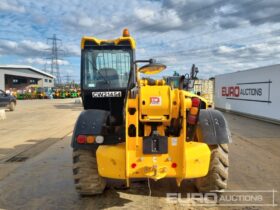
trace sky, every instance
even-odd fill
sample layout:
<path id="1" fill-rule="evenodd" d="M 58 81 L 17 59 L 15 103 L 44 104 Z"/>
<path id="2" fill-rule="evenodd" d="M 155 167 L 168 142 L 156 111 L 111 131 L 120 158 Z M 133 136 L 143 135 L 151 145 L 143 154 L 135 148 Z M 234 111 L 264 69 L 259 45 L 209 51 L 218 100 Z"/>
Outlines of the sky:
<path id="1" fill-rule="evenodd" d="M 94 36 L 101 39 L 110 39 L 120 37 L 123 28 L 128 28 L 131 35 L 135 38 L 137 46 L 136 53 L 136 59 L 148 59 L 153 58 L 166 65 L 167 69 L 161 74 L 172 75 L 174 71 L 184 74 L 190 71 L 192 64 L 196 65 L 199 70 L 198 77 L 205 79 L 221 74 L 280 63 L 280 0 L 274 0 L 144 0 L 124 0 L 120 1 L 108 0 L 89 0 L 85 1 L 77 0 L 42 1 L 34 0 L 0 0 L 0 65 L 12 64 L 23 65 L 30 65 L 43 70 L 50 70 L 50 54 L 51 41 L 47 38 L 52 38 L 54 33 L 58 39 L 59 55 L 60 72 L 64 81 L 68 74 L 71 80 L 79 81 L 80 63 L 80 41 L 82 36 Z"/>

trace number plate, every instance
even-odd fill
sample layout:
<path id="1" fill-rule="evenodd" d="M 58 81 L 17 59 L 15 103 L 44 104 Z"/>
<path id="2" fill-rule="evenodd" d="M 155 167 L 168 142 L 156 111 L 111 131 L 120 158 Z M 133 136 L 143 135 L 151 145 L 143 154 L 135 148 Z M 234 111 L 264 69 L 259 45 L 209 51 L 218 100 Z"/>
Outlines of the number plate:
<path id="1" fill-rule="evenodd" d="M 93 98 L 97 98 L 112 97 L 121 97 L 122 95 L 121 91 L 106 91 L 104 92 L 92 92 L 92 96 Z"/>
<path id="2" fill-rule="evenodd" d="M 168 152 L 168 144 L 167 137 L 165 136 L 151 136 L 147 137 L 143 137 L 143 154 L 167 154 Z"/>

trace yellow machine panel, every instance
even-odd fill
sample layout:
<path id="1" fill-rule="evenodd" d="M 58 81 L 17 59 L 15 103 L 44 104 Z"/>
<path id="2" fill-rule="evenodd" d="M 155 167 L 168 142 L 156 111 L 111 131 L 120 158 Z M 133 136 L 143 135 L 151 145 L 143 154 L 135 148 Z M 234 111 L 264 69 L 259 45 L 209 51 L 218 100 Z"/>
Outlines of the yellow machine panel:
<path id="1" fill-rule="evenodd" d="M 126 179 L 129 185 L 129 178 L 150 178 L 156 180 L 166 177 L 172 178 L 176 178 L 178 186 L 183 179 L 201 177 L 205 176 L 208 172 L 210 160 L 210 150 L 207 144 L 200 142 L 186 142 L 186 120 L 183 120 L 182 129 L 179 136 L 167 137 L 167 144 L 168 152 L 165 154 L 144 154 L 143 149 L 144 137 L 139 136 L 139 122 L 153 122 L 154 119 L 165 124 L 157 127 L 158 133 L 163 136 L 165 126 L 170 124 L 170 120 L 164 118 L 166 114 L 172 117 L 177 117 L 181 111 L 182 119 L 186 119 L 186 111 L 182 111 L 191 109 L 191 101 L 184 91 L 172 90 L 167 86 L 145 86 L 141 87 L 141 93 L 133 99 L 127 99 L 126 110 L 135 109 L 135 112 L 126 112 L 126 128 L 135 127 L 136 132 L 134 136 L 129 136 L 129 132 L 127 131 L 125 144 L 114 145 L 110 146 L 99 146 L 97 153 L 97 160 L 100 167 L 99 172 L 101 176 L 118 179 Z M 157 106 L 151 105 L 143 105 L 143 101 L 151 102 L 150 97 L 161 96 L 163 100 Z M 144 131 L 144 135 L 148 136 L 151 131 L 151 126 L 145 124 Z M 173 100 L 182 102 L 171 105 Z M 142 115 L 147 115 L 147 118 L 141 119 Z"/>
<path id="2" fill-rule="evenodd" d="M 91 41 L 97 44 L 98 45 L 109 43 L 114 43 L 114 45 L 117 45 L 121 43 L 122 42 L 127 41 L 129 42 L 132 49 L 135 49 L 136 46 L 135 41 L 132 37 L 121 37 L 117 39 L 111 40 L 104 40 L 98 39 L 94 37 L 92 37 L 84 36 L 81 41 L 81 49 L 84 49 L 85 43 L 87 41 Z"/>
<path id="3" fill-rule="evenodd" d="M 139 111 L 140 121 L 169 121 L 170 119 L 171 112 L 172 108 L 172 104 L 170 100 L 171 92 L 170 87 L 168 86 L 142 86 L 141 89 L 140 97 L 140 101 L 139 105 L 140 107 Z"/>
<path id="4" fill-rule="evenodd" d="M 108 177 L 116 179 L 125 179 L 125 143 L 122 144 L 121 144 L 110 146 L 106 146 L 104 145 L 99 147 L 96 153 L 98 165 L 99 165 L 98 170 L 98 171 L 101 176 Z"/>
<path id="5" fill-rule="evenodd" d="M 196 178 L 200 177 L 205 176 L 208 172 L 210 161 L 210 155 L 211 153 L 209 148 L 207 144 L 203 143 L 193 142 L 187 142 L 185 145 L 185 155 L 184 155 L 186 167 L 185 168 L 185 177 L 188 178 Z"/>
<path id="6" fill-rule="evenodd" d="M 143 155 L 143 146 L 141 137 L 138 139 L 139 145 L 134 144 L 127 152 L 126 149 L 125 144 L 120 144 L 116 146 L 100 146 L 97 151 L 98 169 L 100 175 L 106 177 L 117 179 L 140 178 L 147 177 L 156 180 L 169 177 L 177 178 L 181 179 L 202 177 L 206 175 L 208 171 L 210 160 L 210 150 L 207 144 L 195 142 L 187 142 L 178 138 L 172 137 L 168 139 L 168 154 L 152 155 Z M 177 154 L 184 154 L 183 157 Z M 127 171 L 125 170 L 125 166 L 127 167 Z"/>

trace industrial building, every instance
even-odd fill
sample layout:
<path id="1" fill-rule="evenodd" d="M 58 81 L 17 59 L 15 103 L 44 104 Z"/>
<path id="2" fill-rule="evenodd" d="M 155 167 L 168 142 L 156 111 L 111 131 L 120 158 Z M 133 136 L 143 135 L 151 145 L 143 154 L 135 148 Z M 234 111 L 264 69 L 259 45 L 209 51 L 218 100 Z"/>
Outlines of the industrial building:
<path id="1" fill-rule="evenodd" d="M 37 87 L 54 87 L 54 81 L 55 77 L 54 76 L 43 71 L 30 66 L 20 65 L 1 65 L 0 68 L 0 89 L 4 90 L 13 89 L 21 90 L 36 86 Z"/>
<path id="2" fill-rule="evenodd" d="M 280 64 L 268 66 L 220 75 L 215 76 L 215 107 L 221 109 L 254 117 L 273 122 L 280 123 L 280 114 L 279 110 L 280 104 L 280 85 L 279 81 L 280 77 Z"/>

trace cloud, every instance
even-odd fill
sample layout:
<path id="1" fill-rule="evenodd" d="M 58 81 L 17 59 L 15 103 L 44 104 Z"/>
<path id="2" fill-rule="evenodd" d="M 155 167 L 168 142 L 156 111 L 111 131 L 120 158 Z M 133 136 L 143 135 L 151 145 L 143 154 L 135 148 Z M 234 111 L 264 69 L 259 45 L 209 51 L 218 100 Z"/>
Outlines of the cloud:
<path id="1" fill-rule="evenodd" d="M 160 63 L 168 63 L 169 65 L 173 65 L 178 63 L 179 61 L 177 57 L 173 56 L 168 56 L 170 57 L 163 57 L 156 60 Z"/>
<path id="2" fill-rule="evenodd" d="M 66 24 L 70 24 L 68 25 L 71 26 L 81 28 L 90 28 L 98 24 L 98 21 L 95 19 L 88 16 L 84 14 L 83 15 L 77 14 L 78 15 L 68 17 L 65 21 Z"/>
<path id="3" fill-rule="evenodd" d="M 249 24 L 249 21 L 248 20 L 244 20 L 242 17 L 238 17 L 232 16 L 233 17 L 221 18 L 219 20 L 219 27 L 226 29 L 235 28 L 239 27 L 240 26 L 247 24 L 245 23 Z"/>
<path id="4" fill-rule="evenodd" d="M 87 16 L 83 17 L 82 16 L 79 20 L 78 18 L 78 24 L 84 27 L 91 27 L 95 25 L 96 23 L 96 21 L 93 21 L 95 20 L 89 17 L 85 17 Z"/>
<path id="5" fill-rule="evenodd" d="M 35 64 L 46 65 L 44 64 L 50 65 L 52 63 L 50 59 L 34 58 L 27 58 L 24 60 L 22 61 L 25 62 L 29 64 Z M 58 60 L 58 64 L 61 65 L 68 65 L 70 64 L 69 61 L 65 60 Z"/>
<path id="6" fill-rule="evenodd" d="M 217 50 L 220 54 L 229 53 L 235 52 L 236 49 L 233 48 L 228 46 L 223 45 L 219 47 L 218 48 Z"/>
<path id="7" fill-rule="evenodd" d="M 5 0 L 1 0 L 0 3 L 0 11 L 13 12 L 24 13 L 26 11 L 24 6 L 20 5 L 18 1 L 11 1 Z"/>
<path id="8" fill-rule="evenodd" d="M 2 54 L 11 55 L 18 55 L 22 56 L 31 55 L 38 55 L 38 53 L 41 54 L 49 47 L 48 45 L 42 42 L 38 41 L 23 40 L 18 42 L 14 41 L 6 40 L 0 40 L 0 51 Z"/>
<path id="9" fill-rule="evenodd" d="M 81 50 L 79 44 L 80 43 L 75 44 L 71 44 L 65 43 L 62 48 L 63 48 L 63 49 L 65 52 L 65 56 L 80 56 L 81 54 Z"/>
<path id="10" fill-rule="evenodd" d="M 88 35 L 93 34 L 97 35 L 104 31 L 110 32 L 132 22 L 136 19 L 131 15 L 133 10 L 131 6 L 135 3 L 129 0 L 117 1 L 105 0 L 97 2 L 92 0 L 81 3 L 77 0 L 75 0 L 67 6 L 67 10 L 64 10 L 64 16 L 60 17 L 62 22 L 64 26 L 65 31 L 69 32 L 72 34 L 76 34 L 76 36 L 81 37 L 81 35 Z M 112 33 L 107 34 L 111 35 Z"/>
<path id="11" fill-rule="evenodd" d="M 153 31 L 163 31 L 170 30 L 172 29 L 181 27 L 183 23 L 182 21 L 175 10 L 171 9 L 165 9 L 159 12 L 149 8 L 136 8 L 135 11 L 135 15 L 138 21 L 144 28 Z"/>
<path id="12" fill-rule="evenodd" d="M 253 60 L 251 61 L 258 60 L 262 60 L 276 58 L 274 59 L 279 58 L 280 48 L 280 38 L 276 38 L 276 39 L 266 42 L 256 43 L 252 44 L 248 44 L 244 46 L 240 47 L 235 47 L 223 45 L 219 47 L 212 52 L 214 56 L 218 56 L 220 58 L 227 58 L 225 59 L 233 58 L 241 60 L 239 61 L 246 60 Z"/>
<path id="13" fill-rule="evenodd" d="M 145 48 L 138 48 L 137 51 L 138 54 L 145 54 L 146 52 Z"/>
<path id="14" fill-rule="evenodd" d="M 243 24 L 247 23 L 253 25 L 258 25 L 266 23 L 280 23 L 280 0 L 251 0 L 247 1 L 239 0 L 231 1 L 209 0 L 206 5 L 204 0 L 193 0 L 183 1 L 167 0 L 162 2 L 162 8 L 171 10 L 175 11 L 178 16 L 184 24 L 176 30 L 187 30 L 196 27 L 198 23 L 201 25 L 211 23 L 211 20 L 215 20 L 215 22 L 219 27 L 227 29 L 228 28 L 235 28 Z"/>
<path id="15" fill-rule="evenodd" d="M 236 1 L 231 1 L 228 3 L 234 12 L 227 12 L 221 9 L 216 13 L 219 17 L 219 23 L 220 27 L 225 28 L 231 28 L 238 27 L 241 22 L 247 22 L 252 25 L 259 25 L 267 23 L 275 23 L 280 22 L 280 13 L 279 9 L 280 5 L 280 1 L 274 0 L 268 0 L 262 1 L 263 0 L 254 1 L 256 0 L 247 1 L 243 1 L 240 0 Z"/>
<path id="16" fill-rule="evenodd" d="M 46 43 L 39 41 L 26 40 L 16 41 L 4 40 L 0 40 L 0 54 L 24 56 L 27 57 L 32 56 L 36 56 L 40 55 L 41 56 L 45 56 L 45 57 L 51 54 L 51 48 L 52 46 Z M 80 56 L 80 48 L 78 44 L 68 44 L 66 43 L 63 47 L 59 47 L 59 50 L 63 50 L 64 51 L 59 51 L 59 56 L 65 56 L 63 55 L 70 56 Z"/>
<path id="17" fill-rule="evenodd" d="M 12 41 L 8 40 L 0 40 L 0 44 L 1 48 L 0 46 L 0 51 L 5 52 L 5 49 L 10 49 L 10 50 L 14 49 L 18 46 L 17 42 Z"/>

